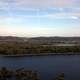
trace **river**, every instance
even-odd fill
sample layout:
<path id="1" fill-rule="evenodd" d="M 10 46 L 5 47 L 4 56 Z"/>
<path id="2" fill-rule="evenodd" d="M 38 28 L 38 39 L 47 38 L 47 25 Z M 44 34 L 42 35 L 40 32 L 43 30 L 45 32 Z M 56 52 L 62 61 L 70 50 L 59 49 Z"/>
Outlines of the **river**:
<path id="1" fill-rule="evenodd" d="M 4 57 L 0 56 L 0 67 L 4 67 L 4 66 L 10 69 L 16 69 L 24 67 L 26 69 L 38 71 L 40 76 L 41 80 L 51 80 L 56 77 L 57 74 L 64 72 L 65 76 L 65 80 L 80 80 L 80 55 L 64 55 L 66 56 L 60 55 L 56 55 L 52 56 L 30 56 L 26 57 L 28 56 L 22 57 Z"/>

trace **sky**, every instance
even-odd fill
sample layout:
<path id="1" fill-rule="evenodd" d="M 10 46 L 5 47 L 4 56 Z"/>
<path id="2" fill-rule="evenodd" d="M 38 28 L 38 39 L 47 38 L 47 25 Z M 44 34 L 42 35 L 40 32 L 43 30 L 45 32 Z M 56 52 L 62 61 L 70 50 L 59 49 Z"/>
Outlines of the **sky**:
<path id="1" fill-rule="evenodd" d="M 0 36 L 23 36 L 28 37 L 45 36 L 80 36 L 80 0 L 0 0 Z"/>

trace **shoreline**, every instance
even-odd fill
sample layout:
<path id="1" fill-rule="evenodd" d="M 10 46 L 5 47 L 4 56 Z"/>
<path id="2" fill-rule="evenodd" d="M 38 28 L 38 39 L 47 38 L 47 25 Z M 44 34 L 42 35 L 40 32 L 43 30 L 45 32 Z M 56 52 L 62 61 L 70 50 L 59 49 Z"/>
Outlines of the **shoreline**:
<path id="1" fill-rule="evenodd" d="M 35 54 L 29 54 L 17 55 L 0 55 L 0 56 L 5 57 L 22 57 L 35 56 L 50 56 L 61 55 L 65 55 L 63 56 L 68 55 L 80 55 L 80 52 L 64 52 L 67 54 L 61 53 L 51 53 L 47 54 L 47 53 Z M 74 53 L 76 54 L 73 54 Z"/>

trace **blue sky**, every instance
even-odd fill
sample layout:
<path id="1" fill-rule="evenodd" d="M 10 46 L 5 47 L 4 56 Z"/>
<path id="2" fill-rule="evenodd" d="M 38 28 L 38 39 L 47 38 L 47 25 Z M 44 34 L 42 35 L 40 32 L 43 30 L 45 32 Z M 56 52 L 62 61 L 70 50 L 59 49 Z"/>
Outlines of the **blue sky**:
<path id="1" fill-rule="evenodd" d="M 80 36 L 80 0 L 0 0 L 0 35 L 3 36 L 3 35 L 6 36 L 24 36 L 28 37 L 43 36 Z"/>

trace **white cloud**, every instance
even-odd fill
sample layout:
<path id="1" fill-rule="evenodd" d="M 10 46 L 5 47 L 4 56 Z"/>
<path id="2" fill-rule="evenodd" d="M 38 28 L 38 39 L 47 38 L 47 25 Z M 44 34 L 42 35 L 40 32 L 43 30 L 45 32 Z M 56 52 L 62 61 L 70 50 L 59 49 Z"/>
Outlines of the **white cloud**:
<path id="1" fill-rule="evenodd" d="M 77 20 L 75 19 L 79 19 L 79 17 L 75 16 L 71 16 L 71 18 Z"/>
<path id="2" fill-rule="evenodd" d="M 61 12 L 61 13 L 49 14 L 46 15 L 46 17 L 52 18 L 56 19 L 54 18 L 59 19 L 79 19 L 80 15 L 79 13 L 67 13 Z"/>

